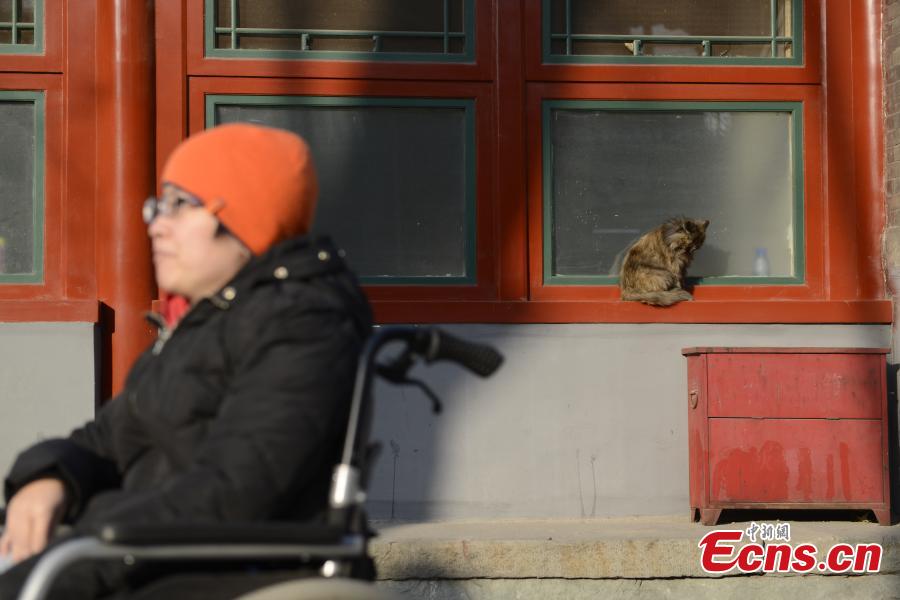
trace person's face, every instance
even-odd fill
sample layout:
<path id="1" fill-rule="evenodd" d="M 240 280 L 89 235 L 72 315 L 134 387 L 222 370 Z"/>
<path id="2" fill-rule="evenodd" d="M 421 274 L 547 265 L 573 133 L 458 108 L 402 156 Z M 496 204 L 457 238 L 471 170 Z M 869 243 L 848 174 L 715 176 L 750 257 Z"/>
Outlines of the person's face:
<path id="1" fill-rule="evenodd" d="M 185 296 L 192 304 L 217 292 L 237 273 L 250 257 L 250 252 L 235 236 L 222 232 L 217 233 L 219 222 L 217 218 L 202 206 L 193 205 L 183 199 L 191 197 L 177 186 L 165 184 L 159 200 L 164 209 L 159 211 L 148 226 L 148 233 L 151 239 L 153 263 L 158 287 L 170 293 Z"/>

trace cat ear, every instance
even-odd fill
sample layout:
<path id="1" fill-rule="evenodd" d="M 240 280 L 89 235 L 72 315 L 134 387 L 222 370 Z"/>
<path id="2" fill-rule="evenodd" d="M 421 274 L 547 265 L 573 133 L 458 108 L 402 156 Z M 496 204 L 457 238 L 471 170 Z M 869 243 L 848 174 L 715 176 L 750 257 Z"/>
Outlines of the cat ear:
<path id="1" fill-rule="evenodd" d="M 670 238 L 675 235 L 681 231 L 683 224 L 674 219 L 670 219 L 663 224 L 663 236 L 668 243 Z"/>
<path id="2" fill-rule="evenodd" d="M 699 221 L 695 221 L 699 228 L 702 232 L 705 232 L 710 222 L 709 220 L 701 220 L 703 221 L 697 220 Z"/>

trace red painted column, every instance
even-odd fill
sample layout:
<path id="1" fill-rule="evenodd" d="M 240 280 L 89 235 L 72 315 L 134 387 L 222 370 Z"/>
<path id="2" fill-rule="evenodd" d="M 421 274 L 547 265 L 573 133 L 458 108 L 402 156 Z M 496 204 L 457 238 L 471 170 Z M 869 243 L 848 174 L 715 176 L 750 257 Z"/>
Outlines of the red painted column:
<path id="1" fill-rule="evenodd" d="M 96 254 L 98 294 L 103 305 L 101 316 L 103 358 L 101 388 L 104 395 L 115 394 L 120 390 L 132 362 L 153 338 L 153 332 L 142 316 L 155 295 L 148 238 L 141 217 L 141 202 L 155 190 L 154 91 L 153 3 L 146 0 L 97 0 L 98 132 L 97 233 Z"/>
<path id="2" fill-rule="evenodd" d="M 826 75 L 825 79 L 827 150 L 827 174 L 829 202 L 827 249 L 829 256 L 829 298 L 838 300 L 881 299 L 885 294 L 881 261 L 881 238 L 884 224 L 882 66 L 880 53 L 881 0 L 826 0 Z"/>
<path id="3" fill-rule="evenodd" d="M 497 7 L 497 96 L 498 148 L 504 149 L 498 153 L 497 186 L 499 244 L 497 242 L 499 299 L 509 301 L 523 301 L 529 297 L 528 272 L 527 206 L 526 168 L 525 115 L 524 23 L 523 4 L 517 0 L 499 0 Z"/>
<path id="4" fill-rule="evenodd" d="M 852 103 L 852 87 L 853 59 L 852 48 L 853 28 L 851 0 L 825 0 L 826 35 L 825 54 L 826 137 L 827 219 L 826 249 L 828 257 L 826 278 L 829 299 L 852 300 L 860 297 L 857 272 L 859 240 L 854 173 L 855 156 L 854 121 L 855 115 Z"/>
<path id="5" fill-rule="evenodd" d="M 857 116 L 855 120 L 857 147 L 855 168 L 858 199 L 860 238 L 859 250 L 860 270 L 860 290 L 863 298 L 885 298 L 885 290 L 882 260 L 882 238 L 885 223 L 883 71 L 881 58 L 882 20 L 882 0 L 853 0 L 854 37 L 853 42 L 854 65 L 852 83 L 853 109 Z"/>

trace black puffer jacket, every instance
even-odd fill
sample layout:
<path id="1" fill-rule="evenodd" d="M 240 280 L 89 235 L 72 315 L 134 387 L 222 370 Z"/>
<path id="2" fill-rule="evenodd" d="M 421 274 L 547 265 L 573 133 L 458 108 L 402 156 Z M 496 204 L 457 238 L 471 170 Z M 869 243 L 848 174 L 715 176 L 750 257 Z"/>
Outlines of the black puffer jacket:
<path id="1" fill-rule="evenodd" d="M 67 518 L 83 531 L 103 522 L 233 521 L 312 518 L 325 508 L 332 466 L 338 461 L 358 355 L 372 324 L 368 304 L 335 247 L 326 239 L 297 238 L 280 244 L 250 262 L 220 293 L 195 305 L 171 334 L 163 328 L 159 341 L 136 360 L 121 394 L 98 413 L 97 418 L 64 439 L 46 440 L 20 454 L 4 484 L 7 501 L 21 486 L 48 473 L 65 481 L 72 499 Z"/>

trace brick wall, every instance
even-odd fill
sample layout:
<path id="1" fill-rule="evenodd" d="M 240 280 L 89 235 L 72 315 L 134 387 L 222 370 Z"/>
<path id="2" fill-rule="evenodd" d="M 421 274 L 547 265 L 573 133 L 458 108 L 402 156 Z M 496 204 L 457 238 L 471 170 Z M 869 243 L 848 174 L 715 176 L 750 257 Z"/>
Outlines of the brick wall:
<path id="1" fill-rule="evenodd" d="M 900 293 L 900 0 L 883 0 L 883 57 L 885 101 L 885 187 L 886 191 L 887 229 L 885 235 L 885 264 L 890 288 L 895 295 Z"/>
<path id="2" fill-rule="evenodd" d="M 883 260 L 888 288 L 895 297 L 893 316 L 892 354 L 888 359 L 895 374 L 888 379 L 889 403 L 889 425 L 893 438 L 891 451 L 896 457 L 900 451 L 896 434 L 900 415 L 896 392 L 900 387 L 900 369 L 896 368 L 900 360 L 900 335 L 896 335 L 900 319 L 900 274 L 900 0 L 883 0 L 883 53 L 884 87 L 886 225 L 884 240 Z M 891 496 L 894 516 L 900 514 L 900 476 L 897 461 L 892 461 Z"/>

